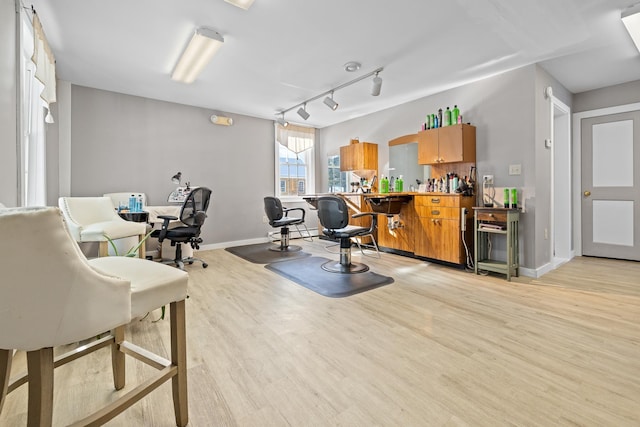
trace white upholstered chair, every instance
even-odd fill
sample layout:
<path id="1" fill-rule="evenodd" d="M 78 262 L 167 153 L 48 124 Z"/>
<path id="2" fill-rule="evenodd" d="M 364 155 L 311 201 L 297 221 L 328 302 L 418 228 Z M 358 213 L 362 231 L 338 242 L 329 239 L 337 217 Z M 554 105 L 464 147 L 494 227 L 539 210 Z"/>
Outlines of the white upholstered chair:
<path id="1" fill-rule="evenodd" d="M 140 258 L 108 257 L 87 260 L 68 232 L 59 209 L 54 207 L 12 208 L 0 210 L 0 236 L 20 245 L 0 245 L 0 270 L 2 274 L 0 291 L 0 412 L 7 394 L 28 381 L 28 425 L 50 426 L 53 413 L 53 382 L 54 368 L 106 346 L 111 346 L 114 386 L 119 390 L 125 386 L 125 353 L 158 369 L 154 376 L 120 397 L 101 410 L 79 421 L 79 425 L 101 425 L 117 415 L 166 381 L 172 379 L 174 408 L 177 426 L 184 426 L 188 423 L 185 329 L 185 303 L 188 275 L 181 270 Z M 125 327 L 131 320 L 168 304 L 170 309 L 171 347 L 170 361 L 134 345 L 124 339 Z M 26 354 L 28 373 L 9 382 L 14 350 L 24 350 Z M 53 347 L 70 344 L 100 335 L 106 331 L 112 331 L 109 335 L 54 359 Z"/>
<path id="2" fill-rule="evenodd" d="M 108 256 L 108 241 L 106 236 L 113 240 L 134 236 L 138 236 L 139 241 L 143 240 L 146 234 L 146 224 L 127 221 L 121 218 L 113 207 L 111 198 L 107 197 L 59 197 L 59 206 L 63 214 L 72 237 L 78 242 L 99 242 L 99 257 Z M 139 258 L 145 258 L 145 245 L 141 245 L 139 252 Z"/>

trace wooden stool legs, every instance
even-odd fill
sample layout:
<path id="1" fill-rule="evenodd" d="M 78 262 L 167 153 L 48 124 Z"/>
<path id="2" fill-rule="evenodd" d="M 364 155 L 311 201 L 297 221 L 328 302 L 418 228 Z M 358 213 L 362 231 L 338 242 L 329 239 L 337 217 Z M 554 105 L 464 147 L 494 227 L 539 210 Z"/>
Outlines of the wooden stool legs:
<path id="1" fill-rule="evenodd" d="M 28 399 L 28 427 L 48 427 L 52 425 L 53 405 L 53 371 L 54 367 L 53 352 L 53 348 L 49 347 L 41 349 L 27 352 L 27 363 L 29 376 Z"/>
<path id="2" fill-rule="evenodd" d="M 2 411 L 3 405 L 8 392 L 8 388 L 11 372 L 11 368 L 13 356 L 13 350 L 0 350 L 0 414 Z"/>
<path id="3" fill-rule="evenodd" d="M 171 336 L 171 359 L 172 365 L 177 366 L 177 373 L 172 379 L 172 390 L 176 422 L 177 426 L 182 427 L 186 426 L 188 422 L 187 378 L 186 355 L 186 333 L 185 310 L 185 300 L 171 303 L 170 308 Z"/>

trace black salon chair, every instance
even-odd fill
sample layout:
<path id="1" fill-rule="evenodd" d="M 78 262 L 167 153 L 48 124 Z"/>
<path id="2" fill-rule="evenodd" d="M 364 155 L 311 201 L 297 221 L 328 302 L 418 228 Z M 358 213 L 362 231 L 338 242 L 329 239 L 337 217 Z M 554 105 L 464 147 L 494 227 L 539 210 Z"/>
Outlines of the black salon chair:
<path id="1" fill-rule="evenodd" d="M 201 262 L 204 269 L 209 265 L 199 258 L 189 257 L 183 258 L 182 253 L 182 243 L 189 243 L 193 249 L 199 249 L 199 244 L 203 242 L 200 236 L 202 226 L 207 216 L 206 212 L 208 208 L 212 191 L 208 188 L 204 187 L 193 188 L 182 205 L 180 213 L 180 219 L 174 216 L 162 215 L 157 216 L 163 220 L 162 228 L 153 232 L 150 236 L 158 238 L 159 248 L 162 248 L 162 242 L 166 239 L 170 241 L 172 246 L 176 247 L 174 260 L 161 261 L 167 264 L 175 264 L 179 269 L 184 269 L 184 263 L 193 264 L 194 261 Z M 179 219 L 182 225 L 173 228 L 169 228 L 171 222 Z"/>
<path id="2" fill-rule="evenodd" d="M 364 212 L 350 216 L 353 218 L 357 218 L 365 216 L 371 216 L 371 225 L 367 227 L 353 226 L 348 224 L 350 217 L 347 205 L 343 198 L 336 196 L 323 196 L 318 198 L 318 215 L 320 222 L 323 227 L 323 234 L 332 239 L 340 241 L 340 258 L 339 262 L 331 261 L 327 262 L 322 265 L 323 269 L 330 272 L 345 273 L 359 273 L 368 271 L 369 267 L 364 264 L 351 262 L 351 254 L 352 238 L 371 235 L 377 227 L 377 214 L 370 212 Z"/>
<path id="3" fill-rule="evenodd" d="M 302 208 L 283 208 L 281 201 L 275 197 L 264 197 L 264 209 L 270 225 L 275 228 L 280 228 L 280 245 L 268 248 L 273 251 L 284 252 L 290 252 L 302 250 L 300 246 L 289 244 L 290 237 L 289 226 L 294 226 L 301 237 L 312 238 L 305 224 L 305 210 Z M 288 216 L 289 212 L 300 211 L 302 215 L 298 217 Z M 303 235 L 298 226 L 303 226 L 305 230 L 305 235 Z"/>

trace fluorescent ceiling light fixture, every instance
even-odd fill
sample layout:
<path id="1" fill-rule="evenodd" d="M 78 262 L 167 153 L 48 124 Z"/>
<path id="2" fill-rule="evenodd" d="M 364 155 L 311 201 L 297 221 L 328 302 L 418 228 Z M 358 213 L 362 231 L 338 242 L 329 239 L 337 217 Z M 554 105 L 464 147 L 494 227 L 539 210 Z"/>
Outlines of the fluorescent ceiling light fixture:
<path id="1" fill-rule="evenodd" d="M 622 12 L 621 18 L 626 28 L 635 44 L 636 48 L 640 51 L 640 2 Z"/>
<path id="2" fill-rule="evenodd" d="M 338 107 L 338 103 L 336 103 L 333 99 L 333 92 L 331 92 L 330 97 L 328 96 L 323 100 L 324 104 L 328 106 L 330 109 L 335 111 Z"/>
<path id="3" fill-rule="evenodd" d="M 243 9 L 248 10 L 251 6 L 254 0 L 225 0 L 226 2 Z"/>
<path id="4" fill-rule="evenodd" d="M 171 79 L 185 83 L 192 83 L 202 71 L 212 58 L 224 42 L 224 38 L 216 31 L 205 27 L 201 27 L 196 29 L 194 34 L 178 62 L 172 74 Z"/>
<path id="5" fill-rule="evenodd" d="M 304 104 L 304 106 L 299 108 L 297 111 L 297 114 L 305 120 L 307 120 L 310 116 L 310 115 L 306 110 L 306 104 Z"/>

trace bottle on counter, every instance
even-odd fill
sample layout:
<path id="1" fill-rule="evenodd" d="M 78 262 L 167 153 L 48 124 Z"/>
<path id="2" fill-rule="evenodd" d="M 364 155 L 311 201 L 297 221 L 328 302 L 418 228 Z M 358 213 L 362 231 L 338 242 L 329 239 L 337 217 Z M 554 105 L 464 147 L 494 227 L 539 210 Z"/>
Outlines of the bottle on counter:
<path id="1" fill-rule="evenodd" d="M 517 190 L 518 189 L 514 188 L 512 189 L 511 190 L 511 208 L 516 209 L 517 209 L 518 206 L 517 201 Z"/>
<path id="2" fill-rule="evenodd" d="M 383 175 L 381 175 L 380 184 L 380 193 L 388 193 L 389 191 L 389 182 L 387 178 Z"/>
<path id="3" fill-rule="evenodd" d="M 129 211 L 131 212 L 135 212 L 136 210 L 136 199 L 135 195 L 132 194 L 129 198 Z"/>
<path id="4" fill-rule="evenodd" d="M 437 120 L 438 118 L 438 127 L 442 127 L 443 125 L 443 111 L 440 107 L 440 109 L 438 109 Z"/>
<path id="5" fill-rule="evenodd" d="M 395 187 L 394 187 L 396 192 L 402 192 L 403 190 L 403 182 L 402 175 L 400 175 L 395 181 Z"/>
<path id="6" fill-rule="evenodd" d="M 504 208 L 509 208 L 510 206 L 510 190 L 507 188 L 505 188 L 504 191 L 504 205 L 503 203 Z"/>
<path id="7" fill-rule="evenodd" d="M 395 179 L 392 175 L 389 181 L 389 189 L 390 191 L 394 191 L 395 189 Z"/>
<path id="8" fill-rule="evenodd" d="M 138 212 L 143 212 L 144 210 L 144 205 L 143 198 L 141 194 L 138 194 L 138 196 L 137 201 L 138 199 L 137 206 Z"/>

